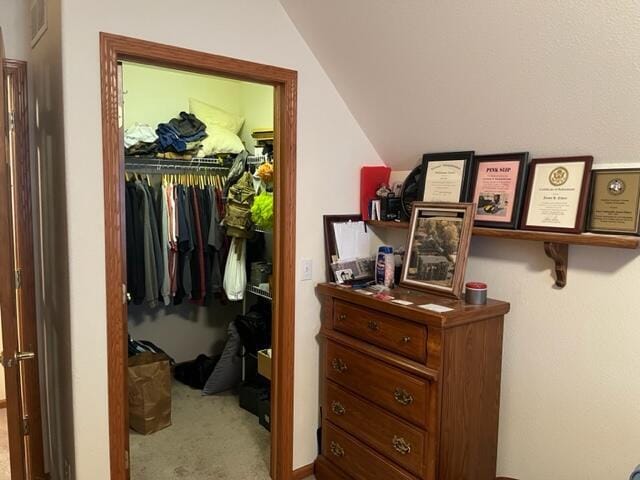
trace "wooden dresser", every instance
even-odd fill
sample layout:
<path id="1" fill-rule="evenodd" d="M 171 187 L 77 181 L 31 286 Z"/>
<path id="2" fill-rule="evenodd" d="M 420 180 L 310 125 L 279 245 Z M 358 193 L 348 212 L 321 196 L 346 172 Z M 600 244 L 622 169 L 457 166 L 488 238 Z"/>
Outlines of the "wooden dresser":
<path id="1" fill-rule="evenodd" d="M 400 288 L 393 289 L 393 298 L 410 301 L 413 305 L 405 306 L 381 300 L 332 284 L 319 284 L 316 289 L 322 303 L 321 368 L 322 445 L 315 467 L 317 480 L 347 479 L 366 480 L 495 480 L 499 410 L 503 320 L 510 307 L 508 303 L 492 300 L 481 306 L 468 305 L 463 301 Z M 432 303 L 454 309 L 446 313 L 435 313 L 416 306 Z"/>

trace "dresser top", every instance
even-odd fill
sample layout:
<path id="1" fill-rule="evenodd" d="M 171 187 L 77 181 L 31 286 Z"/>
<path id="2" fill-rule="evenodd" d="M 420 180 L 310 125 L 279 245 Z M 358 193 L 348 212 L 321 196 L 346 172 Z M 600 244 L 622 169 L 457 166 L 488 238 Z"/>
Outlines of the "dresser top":
<path id="1" fill-rule="evenodd" d="M 429 325 L 448 328 L 489 318 L 502 316 L 509 312 L 510 304 L 499 300 L 489 299 L 485 305 L 475 305 L 467 304 L 464 300 L 398 287 L 391 290 L 390 294 L 394 299 L 384 300 L 351 288 L 331 283 L 322 283 L 317 285 L 316 290 L 319 294 L 342 300 L 386 313 Z M 452 309 L 446 312 L 437 312 L 419 307 L 427 304 L 432 304 Z M 402 305 L 391 300 L 411 301 L 411 305 Z"/>

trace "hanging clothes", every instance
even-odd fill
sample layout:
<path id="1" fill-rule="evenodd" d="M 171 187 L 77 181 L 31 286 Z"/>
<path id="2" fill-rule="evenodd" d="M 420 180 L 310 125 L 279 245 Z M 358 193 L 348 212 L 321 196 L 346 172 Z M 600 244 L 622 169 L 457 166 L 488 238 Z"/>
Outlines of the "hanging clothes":
<path id="1" fill-rule="evenodd" d="M 160 189 L 161 218 L 160 222 L 161 226 L 161 239 L 160 241 L 162 254 L 163 268 L 163 279 L 160 292 L 164 305 L 167 306 L 170 304 L 171 283 L 169 268 L 169 253 L 171 248 L 169 240 L 170 235 L 169 226 L 169 204 L 166 193 L 167 185 L 163 184 Z"/>
<path id="2" fill-rule="evenodd" d="M 141 203 L 141 197 L 134 182 L 127 182 L 125 190 L 125 207 L 127 256 L 127 282 L 129 295 L 134 304 L 142 304 L 145 298 L 144 244 L 144 238 L 143 221 Z"/>
<path id="3" fill-rule="evenodd" d="M 162 264 L 160 246 L 158 234 L 157 221 L 152 194 L 148 184 L 136 179 L 135 184 L 142 212 L 143 234 L 143 247 L 145 290 L 145 294 L 144 299 L 151 308 L 157 305 L 159 286 L 162 281 Z"/>
<path id="4" fill-rule="evenodd" d="M 135 304 L 146 304 L 154 308 L 160 302 L 166 306 L 173 304 L 178 305 L 186 299 L 197 305 L 205 305 L 210 298 L 220 293 L 223 275 L 221 265 L 224 265 L 224 243 L 218 240 L 224 237 L 219 224 L 220 206 L 217 199 L 221 197 L 221 179 L 216 177 L 205 178 L 193 176 L 189 178 L 189 186 L 163 178 L 159 187 L 153 187 L 149 181 L 138 178 L 127 182 L 125 188 L 125 200 L 127 251 L 127 273 L 128 293 Z M 212 228 L 216 242 L 209 244 Z"/>
<path id="5" fill-rule="evenodd" d="M 208 244 L 211 250 L 210 293 L 217 293 L 221 291 L 223 287 L 223 279 L 222 274 L 223 268 L 221 262 L 225 240 L 224 232 L 220 220 L 222 213 L 220 207 L 221 202 L 218 201 L 218 197 L 214 188 L 210 185 L 209 190 L 211 205 L 211 214 L 208 238 Z"/>

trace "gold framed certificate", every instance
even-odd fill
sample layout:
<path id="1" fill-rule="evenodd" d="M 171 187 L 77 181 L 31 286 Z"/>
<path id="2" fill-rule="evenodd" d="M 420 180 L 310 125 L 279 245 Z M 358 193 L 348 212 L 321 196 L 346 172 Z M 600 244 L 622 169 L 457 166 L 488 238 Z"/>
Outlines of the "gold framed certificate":
<path id="1" fill-rule="evenodd" d="M 640 169 L 599 169 L 592 172 L 590 201 L 587 222 L 587 230 L 593 232 L 640 235 Z"/>
<path id="2" fill-rule="evenodd" d="M 521 228 L 530 230 L 551 231 L 569 233 L 579 233 L 583 231 L 585 213 L 588 196 L 589 181 L 593 157 L 589 156 L 571 157 L 540 159 L 535 159 L 531 162 L 526 203 Z"/>

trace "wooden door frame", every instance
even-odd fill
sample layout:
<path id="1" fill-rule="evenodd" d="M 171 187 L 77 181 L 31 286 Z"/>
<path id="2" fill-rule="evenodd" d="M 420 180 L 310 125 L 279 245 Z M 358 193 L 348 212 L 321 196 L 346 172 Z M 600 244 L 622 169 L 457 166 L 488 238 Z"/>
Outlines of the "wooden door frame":
<path id="1" fill-rule="evenodd" d="M 107 313 L 110 462 L 111 480 L 125 480 L 128 474 L 127 367 L 127 306 L 123 296 L 126 283 L 124 211 L 124 167 L 120 136 L 118 85 L 118 62 L 126 60 L 270 85 L 274 86 L 275 139 L 274 147 L 277 160 L 275 168 L 274 230 L 273 355 L 271 454 L 271 472 L 274 480 L 291 480 L 293 473 L 293 384 L 295 305 L 295 234 L 297 106 L 297 71 L 100 32 L 103 164 L 105 219 L 105 246 Z"/>
<path id="2" fill-rule="evenodd" d="M 3 70 L 0 74 L 0 242 L 4 246 L 0 251 L 0 314 L 3 320 L 2 324 L 3 350 L 10 356 L 18 347 L 17 318 L 17 311 L 15 289 L 13 248 L 14 248 L 12 211 L 11 206 L 10 166 L 6 157 L 8 153 L 7 142 L 6 115 L 8 105 L 6 95 L 5 76 Z M 20 396 L 20 378 L 15 368 L 5 368 L 5 379 L 7 406 L 7 419 L 11 475 L 18 480 L 25 480 L 25 466 L 24 461 L 25 451 L 22 442 L 20 419 L 22 415 Z M 0 66 L 4 65 L 4 44 L 0 28 Z"/>
<path id="3" fill-rule="evenodd" d="M 4 59 L 1 64 L 2 76 L 1 87 L 5 96 L 5 79 L 11 86 L 12 96 L 2 108 L 0 123 L 1 132 L 0 147 L 8 154 L 10 148 L 13 154 L 6 165 L 10 165 L 0 177 L 13 174 L 13 189 L 3 180 L 1 188 L 9 190 L 2 192 L 2 200 L 12 200 L 16 206 L 15 212 L 11 212 L 11 203 L 6 203 L 7 211 L 3 213 L 3 226 L 8 225 L 11 238 L 8 245 L 3 241 L 5 252 L 11 252 L 11 256 L 1 255 L 0 261 L 1 269 L 16 278 L 11 279 L 9 292 L 14 302 L 10 310 L 14 319 L 16 345 L 3 345 L 4 353 L 10 357 L 19 351 L 26 351 L 35 353 L 35 359 L 17 363 L 10 368 L 18 368 L 18 380 L 7 387 L 7 419 L 11 424 L 9 435 L 9 446 L 11 453 L 11 478 L 22 479 L 31 478 L 36 480 L 45 478 L 40 389 L 37 322 L 36 313 L 35 269 L 33 255 L 33 226 L 31 202 L 31 167 L 29 155 L 29 127 L 27 69 L 26 61 Z M 7 283 L 3 280 L 2 289 L 7 288 Z M 17 446 L 20 455 L 14 454 Z M 26 433 L 24 422 L 29 426 Z M 5 123 L 10 116 L 8 128 Z M 5 147 L 4 142 L 8 140 L 9 144 Z M 8 297 L 1 295 L 7 302 Z"/>

